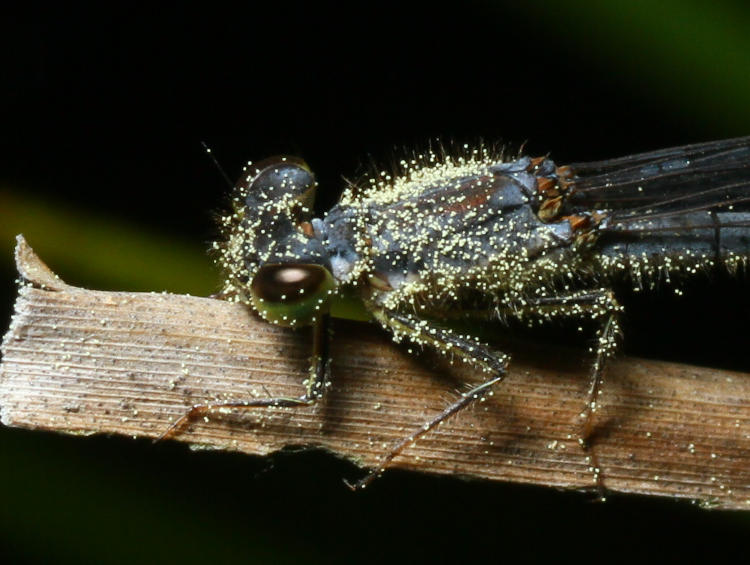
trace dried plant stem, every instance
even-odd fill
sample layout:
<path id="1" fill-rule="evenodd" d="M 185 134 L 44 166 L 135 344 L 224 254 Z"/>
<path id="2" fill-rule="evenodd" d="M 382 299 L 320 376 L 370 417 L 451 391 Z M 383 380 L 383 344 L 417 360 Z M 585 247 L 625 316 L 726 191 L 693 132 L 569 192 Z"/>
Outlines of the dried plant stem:
<path id="1" fill-rule="evenodd" d="M 167 294 L 103 292 L 75 288 L 60 281 L 19 237 L 16 255 L 19 272 L 26 281 L 20 288 L 11 325 L 3 340 L 0 373 L 1 418 L 5 425 L 83 434 L 108 433 L 157 437 L 193 403 L 274 395 L 296 396 L 302 393 L 309 355 L 309 334 L 260 323 L 243 306 L 212 299 Z M 593 444 L 608 490 L 697 499 L 721 508 L 750 509 L 750 375 L 632 358 L 620 358 L 609 365 Z M 262 455 L 289 445 L 319 446 L 367 467 L 375 464 L 388 448 L 445 407 L 463 380 L 477 381 L 469 367 L 449 368 L 433 359 L 409 355 L 372 325 L 337 320 L 333 343 L 334 383 L 324 402 L 312 408 L 235 411 L 192 424 L 178 439 L 193 444 Z M 546 348 L 526 348 L 514 356 L 508 377 L 486 401 L 452 418 L 400 455 L 393 465 L 418 471 L 569 488 L 591 488 L 594 480 L 586 458 L 576 440 L 577 421 L 587 395 L 586 365 L 577 354 Z"/>

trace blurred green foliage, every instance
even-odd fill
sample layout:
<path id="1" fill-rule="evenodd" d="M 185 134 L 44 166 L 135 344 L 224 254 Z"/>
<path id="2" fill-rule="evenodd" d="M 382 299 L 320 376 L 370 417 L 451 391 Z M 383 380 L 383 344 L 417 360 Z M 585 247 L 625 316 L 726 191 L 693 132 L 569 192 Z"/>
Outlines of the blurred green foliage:
<path id="1" fill-rule="evenodd" d="M 204 296 L 216 291 L 219 285 L 219 277 L 205 249 L 170 235 L 140 228 L 121 219 L 106 217 L 91 211 L 73 209 L 59 202 L 39 199 L 27 195 L 26 191 L 6 189 L 0 189 L 0 256 L 5 264 L 13 255 L 16 234 L 22 234 L 37 253 L 64 280 L 71 284 L 96 285 L 101 289 L 143 291 L 166 291 Z"/>
<path id="2" fill-rule="evenodd" d="M 177 448 L 167 454 L 157 449 L 148 451 L 149 468 L 139 468 L 139 448 L 119 440 L 80 442 L 48 434 L 0 429 L 3 463 L 0 467 L 0 484 L 4 486 L 0 514 L 0 549 L 16 553 L 26 562 L 44 562 L 53 554 L 57 563 L 205 562 L 210 561 L 281 562 L 351 562 L 357 559 L 330 557 L 338 544 L 366 539 L 362 552 L 383 547 L 389 558 L 374 550 L 363 561 L 387 562 L 399 549 L 391 546 L 390 535 L 373 534 L 370 540 L 361 533 L 394 520 L 409 538 L 420 523 L 452 522 L 437 508 L 405 524 L 396 503 L 361 496 L 349 498 L 336 478 L 328 491 L 301 484 L 297 498 L 279 502 L 273 495 L 295 485 L 279 486 L 264 498 L 263 488 L 240 483 L 235 493 L 218 470 L 204 483 L 223 492 L 216 501 L 192 485 L 220 463 L 185 455 Z M 543 41 L 550 36 L 617 76 L 626 76 L 633 92 L 644 92 L 677 120 L 702 121 L 724 136 L 750 133 L 750 70 L 747 65 L 750 42 L 748 11 L 739 3 L 682 0 L 615 2 L 583 1 L 519 2 L 507 8 L 526 15 L 536 28 L 529 41 Z M 113 290 L 158 290 L 207 296 L 218 288 L 219 277 L 206 253 L 205 244 L 130 224 L 124 219 L 29 196 L 31 185 L 0 189 L 0 272 L 13 279 L 12 252 L 16 234 L 23 233 L 42 259 L 68 283 Z M 571 525 L 575 530 L 565 544 L 584 535 L 584 551 L 595 555 L 597 540 L 620 534 L 594 529 L 606 521 L 584 517 L 605 515 L 608 507 L 585 509 L 575 516 L 556 514 L 547 492 L 532 502 L 533 495 L 525 491 L 512 503 L 494 496 L 493 517 L 462 516 L 472 528 L 491 527 L 510 512 L 505 528 L 484 536 L 466 532 L 462 538 L 445 528 L 437 535 L 464 549 L 474 547 L 487 537 L 496 549 L 504 535 L 526 541 L 528 534 L 547 539 L 550 527 Z M 565 54 L 551 53 L 548 61 L 530 61 L 539 66 L 540 88 L 549 88 L 550 96 L 587 87 L 583 76 L 554 76 L 554 59 Z M 671 522 L 682 528 L 685 518 L 674 519 L 672 508 L 658 513 L 654 529 L 662 545 L 662 525 Z M 252 458 L 233 459 L 227 477 L 234 482 Z M 503 4 L 485 1 L 486 17 L 502 22 Z M 626 528 L 649 518 L 657 504 L 651 500 Z M 718 522 L 708 515 L 691 520 L 694 531 Z M 327 510 L 327 520 L 283 518 Z M 460 508 L 486 495 L 476 485 Z M 253 507 L 257 502 L 276 512 L 270 519 Z M 419 548 L 428 551 L 437 541 L 425 535 Z M 439 496 L 429 491 L 422 502 L 439 504 Z M 505 57 L 511 49 L 499 39 L 498 52 Z M 723 519 L 715 529 L 730 531 L 730 519 Z M 393 493 L 393 500 L 409 500 L 410 492 Z M 350 538 L 337 537 L 336 528 L 349 528 Z M 618 135 L 605 129 L 606 116 L 601 116 L 603 135 Z M 324 550 L 317 544 L 331 530 Z M 543 543 L 561 552 L 563 544 Z M 160 467 L 175 477 L 158 476 Z M 262 533 L 245 527 L 250 520 Z M 581 544 L 571 544 L 579 557 Z M 502 556 L 514 559 L 504 546 Z M 229 519 L 217 514 L 234 511 Z M 118 476 L 120 467 L 131 476 Z M 439 483 L 428 481 L 428 491 Z M 313 510 L 302 501 L 309 497 Z M 575 512 L 577 503 L 564 510 Z M 12 295 L 2 298 L 9 306 Z"/>
<path id="3" fill-rule="evenodd" d="M 536 18 L 542 30 L 536 39 L 540 41 L 553 33 L 556 39 L 563 37 L 572 49 L 583 51 L 587 60 L 608 66 L 613 75 L 626 76 L 633 92 L 648 92 L 648 96 L 672 112 L 703 120 L 719 131 L 726 131 L 725 137 L 747 135 L 750 128 L 750 69 L 747 64 L 750 51 L 750 15 L 744 2 L 703 2 L 695 0 L 663 0 L 658 2 L 637 0 L 624 3 L 596 1 L 569 1 L 553 0 L 549 2 L 517 2 L 516 9 Z M 559 77 L 561 88 L 574 90 L 585 87 L 585 76 Z"/>

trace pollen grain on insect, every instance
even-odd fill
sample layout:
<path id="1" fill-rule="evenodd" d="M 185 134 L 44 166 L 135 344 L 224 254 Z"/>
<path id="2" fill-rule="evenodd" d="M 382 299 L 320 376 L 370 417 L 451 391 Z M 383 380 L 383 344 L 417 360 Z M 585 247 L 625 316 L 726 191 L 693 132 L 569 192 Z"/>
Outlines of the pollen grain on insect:
<path id="1" fill-rule="evenodd" d="M 747 188 L 750 183 L 750 138 L 740 138 L 603 161 L 558 167 L 549 157 L 510 156 L 485 146 L 464 145 L 454 152 L 430 149 L 401 158 L 395 170 L 379 169 L 347 185 L 338 203 L 319 218 L 313 217 L 312 200 L 317 184 L 308 166 L 298 158 L 284 157 L 246 165 L 246 173 L 236 187 L 231 212 L 221 217 L 223 237 L 211 247 L 225 275 L 222 297 L 251 306 L 263 319 L 278 325 L 315 327 L 317 348 L 326 340 L 329 307 L 341 294 L 352 293 L 397 343 L 403 340 L 432 349 L 489 373 L 489 380 L 449 407 L 428 429 L 465 407 L 472 397 L 482 398 L 503 375 L 509 358 L 471 335 L 463 335 L 451 328 L 456 321 L 516 320 L 531 328 L 558 320 L 591 320 L 598 326 L 593 340 L 592 395 L 583 414 L 586 420 L 594 410 L 606 359 L 614 354 L 622 332 L 618 321 L 623 310 L 612 289 L 620 278 L 639 292 L 674 285 L 674 279 L 696 276 L 718 266 L 733 274 L 748 265 Z M 319 398 L 328 381 L 328 360 L 316 349 L 311 362 L 312 383 L 298 400 L 277 399 L 280 406 L 309 405 Z M 400 444 L 376 469 L 384 468 L 405 444 Z"/>

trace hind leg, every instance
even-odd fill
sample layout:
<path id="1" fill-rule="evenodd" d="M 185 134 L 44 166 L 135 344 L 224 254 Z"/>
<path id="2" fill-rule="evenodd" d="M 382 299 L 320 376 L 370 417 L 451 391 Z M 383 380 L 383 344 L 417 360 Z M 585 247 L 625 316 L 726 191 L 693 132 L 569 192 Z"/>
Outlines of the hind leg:
<path id="1" fill-rule="evenodd" d="M 617 339 L 621 332 L 618 320 L 622 308 L 610 290 L 606 289 L 593 290 L 555 296 L 543 297 L 528 301 L 524 308 L 516 310 L 513 315 L 524 321 L 530 317 L 546 319 L 559 318 L 580 318 L 589 317 L 600 324 L 595 336 L 596 344 L 590 350 L 596 355 L 591 371 L 586 403 L 580 415 L 580 425 L 578 442 L 588 455 L 594 477 L 595 486 L 599 492 L 600 499 L 604 500 L 604 489 L 601 471 L 598 459 L 589 442 L 594 426 L 599 396 L 603 387 L 603 379 L 606 360 L 615 353 L 617 346 Z"/>

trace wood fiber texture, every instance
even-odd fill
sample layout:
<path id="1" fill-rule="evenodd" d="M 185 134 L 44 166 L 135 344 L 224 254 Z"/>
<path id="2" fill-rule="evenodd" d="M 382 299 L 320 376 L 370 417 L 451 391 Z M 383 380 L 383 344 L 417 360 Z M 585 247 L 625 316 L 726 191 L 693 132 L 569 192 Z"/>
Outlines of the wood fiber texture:
<path id="1" fill-rule="evenodd" d="M 52 274 L 20 236 L 15 256 L 22 279 L 11 325 L 3 340 L 0 370 L 0 416 L 5 425 L 78 434 L 102 433 L 157 437 L 193 403 L 274 395 L 295 396 L 302 394 L 310 349 L 310 333 L 271 326 L 255 318 L 244 306 L 219 300 L 169 294 L 90 291 L 69 286 Z M 603 485 L 611 491 L 696 499 L 712 507 L 750 510 L 750 375 L 670 363 L 622 357 L 609 364 L 591 445 L 602 469 Z M 231 410 L 191 424 L 177 439 L 198 446 L 264 455 L 287 446 L 317 446 L 365 467 L 375 466 L 387 449 L 443 409 L 468 382 L 478 383 L 477 372 L 468 366 L 454 367 L 431 355 L 412 355 L 372 324 L 334 320 L 333 384 L 324 401 L 311 408 Z M 507 380 L 495 387 L 494 395 L 449 419 L 394 460 L 394 466 L 423 472 L 578 489 L 591 488 L 594 480 L 586 454 L 577 443 L 578 418 L 586 399 L 588 363 L 585 356 L 569 351 L 537 346 L 514 351 Z"/>

